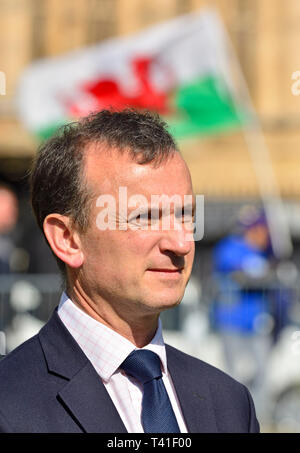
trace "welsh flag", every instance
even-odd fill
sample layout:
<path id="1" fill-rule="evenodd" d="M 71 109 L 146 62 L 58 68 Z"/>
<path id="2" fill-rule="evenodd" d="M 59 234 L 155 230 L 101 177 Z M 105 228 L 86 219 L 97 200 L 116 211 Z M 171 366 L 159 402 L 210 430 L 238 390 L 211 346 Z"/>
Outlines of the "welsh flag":
<path id="1" fill-rule="evenodd" d="M 196 14 L 189 14 L 152 27 L 136 35 L 124 38 L 116 38 L 94 46 L 82 49 L 57 57 L 37 61 L 27 68 L 21 77 L 18 96 L 18 104 L 21 120 L 27 128 L 41 138 L 48 138 L 59 126 L 96 111 L 107 108 L 120 109 L 131 107 L 158 111 L 166 120 L 174 136 L 179 139 L 200 134 L 218 133 L 228 129 L 239 127 L 243 119 L 243 115 L 238 109 L 233 100 L 231 79 L 222 24 L 217 14 L 210 10 L 203 10 Z"/>

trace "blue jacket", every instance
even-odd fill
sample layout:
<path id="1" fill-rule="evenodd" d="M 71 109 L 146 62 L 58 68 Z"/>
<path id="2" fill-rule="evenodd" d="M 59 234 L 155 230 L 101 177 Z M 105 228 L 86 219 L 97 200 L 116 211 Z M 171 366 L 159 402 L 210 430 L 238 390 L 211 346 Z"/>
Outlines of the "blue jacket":
<path id="1" fill-rule="evenodd" d="M 51 318 L 38 334 L 15 349 L 0 362 L 0 432 L 39 433 L 73 433 L 78 432 L 101 433 L 126 433 L 126 429 L 99 376 L 88 359 L 63 324 L 55 310 Z M 246 388 L 219 370 L 170 346 L 166 346 L 168 365 L 189 432 L 258 432 L 259 428 L 252 399 Z"/>
<path id="2" fill-rule="evenodd" d="M 245 290 L 238 285 L 233 279 L 231 275 L 235 271 L 250 272 L 257 275 L 263 274 L 268 261 L 265 253 L 253 247 L 249 244 L 240 236 L 231 235 L 221 240 L 216 246 L 213 253 L 213 262 L 215 282 L 219 291 L 219 295 L 212 308 L 212 320 L 214 327 L 221 330 L 245 332 L 255 332 L 255 323 L 258 316 L 269 311 L 267 293 L 262 289 L 258 289 L 250 291 Z"/>

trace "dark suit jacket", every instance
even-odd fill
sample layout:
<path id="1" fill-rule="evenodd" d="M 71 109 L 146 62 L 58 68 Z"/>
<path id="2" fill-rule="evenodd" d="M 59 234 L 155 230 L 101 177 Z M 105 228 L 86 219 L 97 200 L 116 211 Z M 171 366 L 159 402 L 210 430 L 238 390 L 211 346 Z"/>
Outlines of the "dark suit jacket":
<path id="1" fill-rule="evenodd" d="M 63 324 L 55 310 L 51 318 L 38 334 L 18 347 L 0 362 L 0 432 L 51 433 L 55 432 L 126 433 L 126 429 L 101 380 L 92 365 Z M 259 428 L 252 399 L 246 388 L 219 370 L 170 346 L 166 346 L 168 366 L 181 406 L 184 418 L 189 432 L 194 433 L 204 432 L 208 433 L 225 432 L 258 432 Z"/>

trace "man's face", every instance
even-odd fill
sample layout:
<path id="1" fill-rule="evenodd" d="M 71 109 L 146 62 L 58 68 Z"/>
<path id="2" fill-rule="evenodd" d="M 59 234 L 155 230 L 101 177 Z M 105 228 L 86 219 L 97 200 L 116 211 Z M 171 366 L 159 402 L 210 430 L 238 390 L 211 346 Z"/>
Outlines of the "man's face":
<path id="1" fill-rule="evenodd" d="M 269 234 L 268 229 L 265 225 L 261 224 L 257 224 L 259 225 L 254 226 L 251 228 L 249 228 L 245 235 L 247 241 L 251 243 L 253 245 L 261 250 L 266 250 L 269 244 Z"/>
<path id="2" fill-rule="evenodd" d="M 167 229 L 161 227 L 162 216 L 157 222 L 159 229 L 144 228 L 148 221 L 136 218 L 131 222 L 131 215 L 140 204 L 128 206 L 128 221 L 119 209 L 119 187 L 126 188 L 127 200 L 135 200 L 130 197 L 137 194 L 148 201 L 148 208 L 151 208 L 151 195 L 179 196 L 184 207 L 184 196 L 194 197 L 189 170 L 178 152 L 155 168 L 152 163 L 141 165 L 134 161 L 126 151 L 122 154 L 115 151 L 104 152 L 91 146 L 86 155 L 85 168 L 85 177 L 87 184 L 96 196 L 92 205 L 89 229 L 81 237 L 84 261 L 78 276 L 80 285 L 94 301 L 98 300 L 110 304 L 118 314 L 142 314 L 158 313 L 162 310 L 177 305 L 181 300 L 191 272 L 194 255 L 194 242 L 186 237 L 191 238 L 191 230 L 187 231 L 185 226 L 175 230 L 172 204 L 169 218 L 171 227 Z M 96 205 L 97 198 L 106 194 L 113 196 L 116 201 L 115 229 L 99 230 L 99 216 L 107 206 L 101 207 Z"/>

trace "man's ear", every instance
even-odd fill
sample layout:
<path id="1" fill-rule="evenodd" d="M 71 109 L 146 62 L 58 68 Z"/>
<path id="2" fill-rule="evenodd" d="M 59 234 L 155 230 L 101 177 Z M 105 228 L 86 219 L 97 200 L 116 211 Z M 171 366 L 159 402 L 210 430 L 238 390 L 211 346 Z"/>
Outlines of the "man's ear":
<path id="1" fill-rule="evenodd" d="M 81 248 L 81 242 L 78 234 L 72 225 L 71 219 L 67 216 L 54 213 L 48 215 L 44 220 L 43 227 L 45 235 L 52 250 L 58 258 L 67 264 L 70 268 L 77 268 L 82 265 L 84 258 Z"/>

